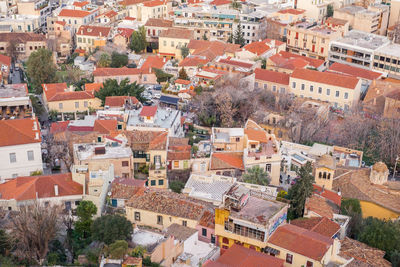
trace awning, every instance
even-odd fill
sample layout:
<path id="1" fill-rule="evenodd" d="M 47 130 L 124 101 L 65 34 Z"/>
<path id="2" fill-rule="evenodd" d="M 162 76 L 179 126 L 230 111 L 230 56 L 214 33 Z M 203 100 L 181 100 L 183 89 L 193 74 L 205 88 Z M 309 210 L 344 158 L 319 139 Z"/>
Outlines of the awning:
<path id="1" fill-rule="evenodd" d="M 264 252 L 267 253 L 269 253 L 275 255 L 279 255 L 280 253 L 280 251 L 271 247 L 268 247 L 268 246 L 264 248 Z"/>

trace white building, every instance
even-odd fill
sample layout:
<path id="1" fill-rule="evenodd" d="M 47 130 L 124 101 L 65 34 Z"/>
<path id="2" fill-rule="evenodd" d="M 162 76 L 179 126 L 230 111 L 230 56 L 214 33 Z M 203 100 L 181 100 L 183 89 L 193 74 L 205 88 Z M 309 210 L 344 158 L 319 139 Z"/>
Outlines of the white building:
<path id="1" fill-rule="evenodd" d="M 0 180 L 7 178 L 15 178 L 19 176 L 29 176 L 36 171 L 43 171 L 41 152 L 41 143 L 40 126 L 38 120 L 35 118 L 28 118 L 30 119 L 0 120 Z"/>

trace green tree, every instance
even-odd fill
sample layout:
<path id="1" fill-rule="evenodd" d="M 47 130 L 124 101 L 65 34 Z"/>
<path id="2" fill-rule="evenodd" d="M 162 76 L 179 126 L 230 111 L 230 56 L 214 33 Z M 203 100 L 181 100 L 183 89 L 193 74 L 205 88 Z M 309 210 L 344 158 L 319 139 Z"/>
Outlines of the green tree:
<path id="1" fill-rule="evenodd" d="M 300 177 L 294 185 L 289 189 L 288 196 L 291 202 L 288 213 L 288 217 L 292 220 L 303 216 L 305 204 L 306 199 L 312 195 L 314 178 L 312 174 L 312 166 L 310 162 L 307 162 L 305 166 L 301 167 L 298 173 Z"/>
<path id="2" fill-rule="evenodd" d="M 186 46 L 182 46 L 180 49 L 182 57 L 185 58 L 189 55 L 189 48 Z"/>
<path id="3" fill-rule="evenodd" d="M 76 222 L 75 223 L 75 229 L 78 235 L 82 238 L 86 238 L 90 237 L 91 230 L 91 226 L 93 222 L 92 216 L 93 217 L 97 212 L 97 208 L 92 201 L 81 201 L 78 206 L 76 210 L 76 214 L 78 218 Z"/>
<path id="4" fill-rule="evenodd" d="M 190 80 L 184 68 L 185 67 L 182 67 L 179 72 L 178 75 L 178 79 L 189 80 Z"/>
<path id="5" fill-rule="evenodd" d="M 345 215 L 348 215 L 352 212 L 350 211 L 360 214 L 362 214 L 361 206 L 359 200 L 357 199 L 343 199 L 341 202 L 341 213 Z"/>
<path id="6" fill-rule="evenodd" d="M 134 50 L 136 52 L 134 53 L 139 53 L 143 51 L 146 47 L 147 46 L 146 35 L 146 31 L 144 27 L 142 26 L 140 27 L 139 27 L 138 31 L 133 32 L 130 45 L 130 49 Z"/>
<path id="7" fill-rule="evenodd" d="M 42 93 L 42 89 L 41 84 L 45 83 L 49 83 L 53 82 L 56 76 L 56 67 L 53 61 L 53 56 L 51 51 L 46 49 L 41 48 L 34 52 L 30 55 L 27 61 L 27 74 L 30 80 L 32 85 L 35 89 L 38 94 Z"/>
<path id="8" fill-rule="evenodd" d="M 170 81 L 168 80 L 173 77 L 173 75 L 165 72 L 162 70 L 157 68 L 153 68 L 154 71 L 157 78 L 157 81 L 158 83 Z"/>
<path id="9" fill-rule="evenodd" d="M 235 44 L 239 44 L 241 47 L 245 45 L 244 32 L 243 34 L 241 22 L 240 21 L 234 34 L 234 35 L 233 39 Z"/>
<path id="10" fill-rule="evenodd" d="M 231 4 L 231 5 L 233 9 L 237 9 L 237 10 L 241 8 L 241 3 L 236 0 L 234 0 Z"/>
<path id="11" fill-rule="evenodd" d="M 133 231 L 132 225 L 125 217 L 118 215 L 106 215 L 98 218 L 94 221 L 91 228 L 92 238 L 94 240 L 101 241 L 107 244 L 111 244 L 117 240 L 124 240 L 128 239 L 131 235 Z"/>
<path id="12" fill-rule="evenodd" d="M 101 100 L 103 106 L 105 102 L 105 98 L 108 96 L 132 96 L 136 97 L 139 101 L 143 101 L 143 97 L 142 99 L 141 94 L 144 90 L 144 88 L 142 85 L 138 85 L 136 82 L 132 83 L 130 83 L 128 79 L 123 79 L 118 85 L 118 81 L 114 79 L 107 79 L 103 84 L 103 86 L 99 91 L 95 92 L 95 96 Z"/>
<path id="13" fill-rule="evenodd" d="M 111 62 L 110 67 L 115 68 L 119 68 L 127 65 L 128 63 L 128 56 L 126 54 L 122 54 L 115 52 L 113 52 L 111 58 Z"/>
<path id="14" fill-rule="evenodd" d="M 110 245 L 109 248 L 109 253 L 112 259 L 122 259 L 126 253 L 128 248 L 128 244 L 127 241 L 123 240 L 118 240 Z"/>
<path id="15" fill-rule="evenodd" d="M 261 61 L 261 67 L 262 69 L 266 69 L 266 60 L 264 57 Z"/>
<path id="16" fill-rule="evenodd" d="M 245 174 L 243 174 L 243 178 L 244 182 L 254 184 L 262 185 L 266 186 L 269 185 L 270 181 L 270 179 L 269 174 L 260 167 L 260 166 L 257 165 L 247 169 Z"/>
<path id="17" fill-rule="evenodd" d="M 111 63 L 111 59 L 109 55 L 106 53 L 102 53 L 104 54 L 101 54 L 100 58 L 97 64 L 99 68 L 100 67 L 109 67 Z"/>
<path id="18" fill-rule="evenodd" d="M 327 7 L 327 12 L 326 17 L 332 17 L 334 13 L 334 9 L 332 5 L 330 3 Z"/>
<path id="19" fill-rule="evenodd" d="M 173 192 L 177 193 L 181 193 L 181 192 L 185 185 L 186 184 L 180 181 L 172 181 L 169 183 L 169 187 Z"/>
<path id="20" fill-rule="evenodd" d="M 135 247 L 132 251 L 131 255 L 132 257 L 143 258 L 146 252 L 146 248 L 142 246 L 139 245 Z"/>
<path id="21" fill-rule="evenodd" d="M 7 250 L 11 249 L 11 240 L 9 236 L 5 231 L 6 230 L 0 229 L 0 255 L 6 256 L 5 255 Z"/>

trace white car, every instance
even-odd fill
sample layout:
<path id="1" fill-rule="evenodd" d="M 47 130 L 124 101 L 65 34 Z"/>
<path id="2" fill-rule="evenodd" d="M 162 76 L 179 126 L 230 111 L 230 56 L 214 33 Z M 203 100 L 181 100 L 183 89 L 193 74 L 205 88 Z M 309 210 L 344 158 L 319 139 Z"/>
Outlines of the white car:
<path id="1" fill-rule="evenodd" d="M 162 96 L 161 95 L 160 93 L 155 93 L 153 96 L 153 98 L 158 99 Z"/>

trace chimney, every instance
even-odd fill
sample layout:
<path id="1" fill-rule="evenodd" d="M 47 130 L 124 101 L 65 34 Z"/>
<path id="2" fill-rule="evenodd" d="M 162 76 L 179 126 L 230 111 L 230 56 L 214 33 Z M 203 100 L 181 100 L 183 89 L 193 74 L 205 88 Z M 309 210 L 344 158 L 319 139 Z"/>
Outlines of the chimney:
<path id="1" fill-rule="evenodd" d="M 83 35 L 83 30 L 81 30 L 81 34 Z"/>
<path id="2" fill-rule="evenodd" d="M 33 130 L 36 131 L 38 130 L 37 126 L 37 122 L 35 120 L 33 123 Z"/>
<path id="3" fill-rule="evenodd" d="M 165 63 L 166 62 L 166 58 L 164 56 L 163 58 L 163 62 Z"/>
<path id="4" fill-rule="evenodd" d="M 100 30 L 99 34 L 101 38 L 102 36 L 102 32 Z"/>
<path id="5" fill-rule="evenodd" d="M 37 132 L 35 132 L 35 140 L 39 140 L 39 133 Z"/>
<path id="6" fill-rule="evenodd" d="M 54 192 L 55 196 L 58 196 L 59 195 L 58 186 L 56 183 L 54 186 Z"/>
<path id="7" fill-rule="evenodd" d="M 149 69 L 149 73 L 153 72 L 152 71 L 150 66 Z"/>

